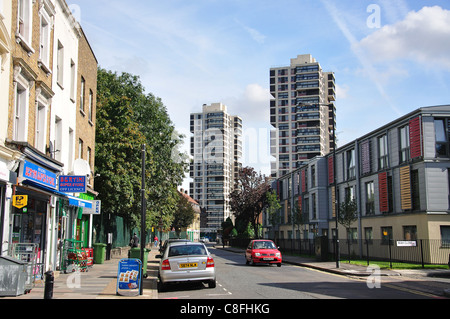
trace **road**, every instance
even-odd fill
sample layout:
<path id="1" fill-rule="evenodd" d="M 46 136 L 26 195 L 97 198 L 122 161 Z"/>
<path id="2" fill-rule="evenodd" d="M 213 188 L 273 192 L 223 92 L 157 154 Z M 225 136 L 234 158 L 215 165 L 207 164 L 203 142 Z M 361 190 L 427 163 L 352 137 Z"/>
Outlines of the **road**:
<path id="1" fill-rule="evenodd" d="M 337 275 L 292 265 L 283 264 L 281 268 L 265 265 L 251 266 L 245 264 L 243 255 L 219 249 L 209 248 L 215 261 L 217 276 L 217 287 L 209 290 L 208 285 L 188 283 L 168 287 L 164 292 L 159 292 L 159 299 L 229 299 L 252 300 L 287 299 L 401 299 L 430 299 L 437 297 L 411 288 L 411 285 L 406 285 L 397 279 L 383 279 L 379 288 L 369 288 L 366 279 Z"/>

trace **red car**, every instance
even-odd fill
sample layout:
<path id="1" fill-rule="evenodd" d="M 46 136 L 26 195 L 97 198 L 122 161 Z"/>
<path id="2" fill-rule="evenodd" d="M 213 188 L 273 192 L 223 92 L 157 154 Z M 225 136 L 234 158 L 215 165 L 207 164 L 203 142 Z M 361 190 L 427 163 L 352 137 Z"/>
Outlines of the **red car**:
<path id="1" fill-rule="evenodd" d="M 269 240 L 252 240 L 248 246 L 245 255 L 246 260 L 246 264 L 275 264 L 279 267 L 281 267 L 282 261 L 282 257 L 281 253 L 276 246 L 273 241 Z"/>

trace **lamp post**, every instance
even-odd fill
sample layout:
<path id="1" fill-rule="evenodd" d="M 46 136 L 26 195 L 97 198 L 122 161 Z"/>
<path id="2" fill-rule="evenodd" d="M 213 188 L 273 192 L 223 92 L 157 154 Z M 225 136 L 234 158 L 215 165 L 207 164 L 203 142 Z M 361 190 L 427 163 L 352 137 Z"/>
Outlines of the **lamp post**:
<path id="1" fill-rule="evenodd" d="M 145 185 L 145 174 L 146 152 L 146 144 L 142 144 L 142 148 L 141 157 L 142 163 L 141 167 L 142 171 L 141 179 L 142 177 L 141 186 L 141 237 L 140 254 L 141 262 L 144 263 L 145 235 L 146 212 L 146 208 Z M 143 274 L 141 274 L 140 283 L 140 295 L 143 295 Z M 146 265 L 142 265 L 142 269 L 146 269 Z"/>
<path id="2" fill-rule="evenodd" d="M 335 244 L 336 264 L 336 268 L 340 268 L 340 258 L 339 243 L 338 220 L 339 213 L 337 185 L 336 170 L 336 149 L 337 145 L 336 140 L 336 116 L 334 110 L 333 111 L 333 145 L 334 143 L 333 152 L 333 172 L 334 194 L 334 201 L 333 205 L 335 206 L 335 221 L 336 231 L 335 235 L 336 237 Z"/>

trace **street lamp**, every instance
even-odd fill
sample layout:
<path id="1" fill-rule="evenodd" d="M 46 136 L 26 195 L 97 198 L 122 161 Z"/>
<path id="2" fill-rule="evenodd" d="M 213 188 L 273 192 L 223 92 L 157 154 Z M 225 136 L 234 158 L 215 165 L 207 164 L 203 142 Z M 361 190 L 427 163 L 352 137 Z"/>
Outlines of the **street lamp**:
<path id="1" fill-rule="evenodd" d="M 142 147 L 141 157 L 142 163 L 141 170 L 142 168 L 141 195 L 141 239 L 140 252 L 140 256 L 142 263 L 144 263 L 145 235 L 146 213 L 146 208 L 145 185 L 145 175 L 146 153 L 146 144 L 143 144 Z M 143 295 L 143 274 L 141 274 L 140 283 L 140 295 Z M 143 269 L 146 269 L 146 265 L 143 265 Z"/>

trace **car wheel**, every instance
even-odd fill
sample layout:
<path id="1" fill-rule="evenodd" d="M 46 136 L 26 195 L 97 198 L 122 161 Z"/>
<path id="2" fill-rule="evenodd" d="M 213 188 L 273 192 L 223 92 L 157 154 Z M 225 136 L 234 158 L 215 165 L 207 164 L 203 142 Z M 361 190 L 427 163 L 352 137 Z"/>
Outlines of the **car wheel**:
<path id="1" fill-rule="evenodd" d="M 163 282 L 162 282 L 160 278 L 157 282 L 157 288 L 158 292 L 164 292 L 165 288 L 165 286 Z"/>
<path id="2" fill-rule="evenodd" d="M 212 288 L 216 288 L 216 280 L 210 280 L 208 283 L 208 287 L 212 289 Z"/>
<path id="3" fill-rule="evenodd" d="M 249 265 L 250 263 L 250 261 L 246 258 L 245 257 L 246 261 L 246 265 Z"/>
<path id="4" fill-rule="evenodd" d="M 281 265 L 283 264 L 279 263 L 278 262 L 277 267 L 281 267 Z"/>

